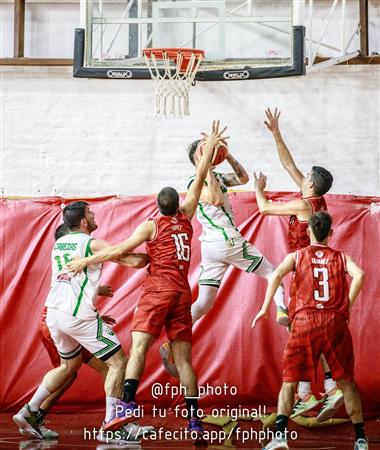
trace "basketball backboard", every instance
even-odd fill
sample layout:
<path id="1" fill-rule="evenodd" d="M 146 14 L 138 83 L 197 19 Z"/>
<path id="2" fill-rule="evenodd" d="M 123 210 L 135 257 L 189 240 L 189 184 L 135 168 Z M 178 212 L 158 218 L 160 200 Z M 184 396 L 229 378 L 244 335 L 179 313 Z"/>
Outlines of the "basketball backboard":
<path id="1" fill-rule="evenodd" d="M 205 51 L 205 57 L 196 76 L 196 80 L 227 80 L 261 78 L 304 74 L 303 48 L 304 28 L 296 24 L 294 18 L 294 0 L 138 0 L 81 0 L 81 14 L 82 28 L 76 30 L 76 39 L 74 65 L 74 76 L 85 77 L 130 79 L 135 78 L 150 78 L 142 53 L 142 49 L 153 47 L 197 48 Z"/>

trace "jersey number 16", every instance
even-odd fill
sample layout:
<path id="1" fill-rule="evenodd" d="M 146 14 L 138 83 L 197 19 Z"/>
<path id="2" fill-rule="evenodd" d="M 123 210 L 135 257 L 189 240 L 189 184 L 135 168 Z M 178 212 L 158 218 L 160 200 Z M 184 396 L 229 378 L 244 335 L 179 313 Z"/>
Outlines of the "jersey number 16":
<path id="1" fill-rule="evenodd" d="M 185 261 L 189 261 L 190 259 L 190 246 L 184 243 L 186 242 L 184 241 L 188 241 L 188 237 L 187 233 L 180 233 L 178 234 L 172 234 L 171 236 L 174 240 L 177 252 L 177 256 L 178 260 Z"/>

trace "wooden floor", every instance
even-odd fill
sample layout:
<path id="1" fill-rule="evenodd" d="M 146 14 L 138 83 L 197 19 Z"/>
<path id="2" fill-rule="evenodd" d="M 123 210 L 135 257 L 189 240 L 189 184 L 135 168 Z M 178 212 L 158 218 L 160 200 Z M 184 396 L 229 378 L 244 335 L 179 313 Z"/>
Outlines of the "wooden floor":
<path id="1" fill-rule="evenodd" d="M 58 441 L 54 441 L 30 439 L 19 434 L 17 428 L 12 420 L 12 414 L 1 413 L 0 418 L 0 449 L 15 449 L 32 450 L 43 449 L 66 450 L 81 450 L 90 449 L 103 450 L 120 449 L 120 446 L 100 443 L 89 434 L 100 426 L 102 418 L 99 414 L 50 414 L 48 426 L 60 434 Z M 354 436 L 351 424 L 344 424 L 326 428 L 312 429 L 307 429 L 291 424 L 291 430 L 297 432 L 297 439 L 289 442 L 290 448 L 312 450 L 348 450 L 353 449 Z M 141 444 L 127 447 L 133 449 L 194 449 L 192 440 L 170 439 L 160 439 L 157 435 L 156 439 L 142 440 Z M 155 426 L 157 431 L 161 429 L 169 434 L 180 430 L 184 431 L 187 423 L 169 416 L 165 419 L 153 419 L 145 416 L 140 422 L 143 426 L 149 424 Z M 244 442 L 240 439 L 235 440 L 236 434 L 231 441 L 215 442 L 208 444 L 208 450 L 237 449 L 262 449 L 258 441 L 250 439 Z M 371 419 L 366 422 L 366 429 L 370 444 L 370 450 L 380 449 L 380 419 Z M 241 431 L 249 432 L 253 430 L 258 432 L 260 428 L 260 423 L 243 422 L 239 424 Z M 206 425 L 205 429 L 210 432 L 220 430 L 220 428 Z M 87 430 L 87 439 L 83 438 Z"/>

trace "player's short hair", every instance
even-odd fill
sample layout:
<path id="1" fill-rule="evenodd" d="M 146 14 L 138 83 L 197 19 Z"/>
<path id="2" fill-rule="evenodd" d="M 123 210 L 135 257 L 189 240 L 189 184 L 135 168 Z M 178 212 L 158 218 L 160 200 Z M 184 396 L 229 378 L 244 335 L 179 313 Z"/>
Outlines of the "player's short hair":
<path id="1" fill-rule="evenodd" d="M 56 229 L 54 234 L 55 240 L 57 240 L 62 237 L 68 234 L 69 232 L 68 226 L 64 223 L 61 223 Z"/>
<path id="2" fill-rule="evenodd" d="M 195 161 L 194 159 L 195 153 L 201 140 L 199 139 L 190 144 L 187 149 L 188 155 L 190 160 L 193 165 L 195 165 Z"/>
<path id="3" fill-rule="evenodd" d="M 78 201 L 68 204 L 63 210 L 63 220 L 69 229 L 74 229 L 80 227 L 80 223 L 83 218 L 85 218 L 85 210 L 89 203 L 82 201 Z"/>
<path id="4" fill-rule="evenodd" d="M 157 203 L 161 214 L 167 216 L 174 216 L 178 210 L 179 204 L 179 194 L 174 188 L 170 187 L 164 187 L 159 193 L 157 199 Z"/>
<path id="5" fill-rule="evenodd" d="M 311 218 L 309 219 L 308 224 L 318 242 L 324 241 L 329 234 L 331 228 L 332 220 L 331 216 L 326 212 L 318 212 L 313 214 Z"/>
<path id="6" fill-rule="evenodd" d="M 311 180 L 314 184 L 314 190 L 317 195 L 323 195 L 330 190 L 333 182 L 333 177 L 331 173 L 326 169 L 322 167 L 318 166 L 313 166 L 311 170 Z"/>

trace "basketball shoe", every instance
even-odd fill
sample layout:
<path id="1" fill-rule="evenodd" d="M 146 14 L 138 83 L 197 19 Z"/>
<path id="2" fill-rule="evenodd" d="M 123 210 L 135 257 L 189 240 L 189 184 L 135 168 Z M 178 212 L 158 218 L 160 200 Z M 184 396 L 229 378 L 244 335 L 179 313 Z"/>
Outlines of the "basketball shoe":
<path id="1" fill-rule="evenodd" d="M 291 416 L 289 418 L 293 418 L 303 414 L 304 413 L 313 409 L 321 403 L 315 398 L 315 396 L 311 393 L 308 394 L 302 397 L 299 396 L 299 394 L 296 394 L 296 399 Z"/>
<path id="2" fill-rule="evenodd" d="M 366 439 L 360 438 L 361 439 L 357 439 L 355 443 L 354 450 L 368 450 L 368 443 Z"/>
<path id="3" fill-rule="evenodd" d="M 201 421 L 197 418 L 191 418 L 189 421 L 188 426 L 188 430 L 191 435 L 191 439 L 193 440 L 193 444 L 197 446 L 203 446 L 207 445 L 207 441 L 205 440 L 203 435 L 204 431 L 204 429 Z"/>
<path id="4" fill-rule="evenodd" d="M 322 422 L 327 420 L 333 417 L 341 406 L 343 405 L 344 401 L 343 394 L 341 390 L 337 388 L 334 388 L 323 396 L 323 398 L 319 401 L 322 403 L 322 407 L 317 417 L 317 422 Z"/>
<path id="5" fill-rule="evenodd" d="M 276 320 L 278 324 L 288 327 L 290 324 L 288 312 L 288 309 L 281 306 L 277 306 L 276 310 L 277 310 Z"/>
<path id="6" fill-rule="evenodd" d="M 37 417 L 38 413 L 37 411 L 31 411 L 29 405 L 25 404 L 23 408 L 15 415 L 13 416 L 13 420 L 19 427 L 20 432 L 23 434 L 36 437 L 42 439 L 43 437 L 42 433 L 40 429 Z"/>
<path id="7" fill-rule="evenodd" d="M 40 419 L 37 419 L 37 420 L 43 439 L 50 440 L 54 440 L 58 438 L 59 434 L 55 431 L 50 429 L 45 426 L 45 421 Z M 19 428 L 20 433 L 25 435 L 29 435 L 29 433 L 24 433 L 26 432 L 22 429 L 24 428 Z"/>
<path id="8" fill-rule="evenodd" d="M 281 433 L 277 432 L 276 435 L 277 437 L 273 439 L 265 446 L 263 450 L 289 450 L 289 447 L 287 443 L 287 440 L 284 435 L 278 436 Z"/>
<path id="9" fill-rule="evenodd" d="M 104 422 L 101 428 L 102 431 L 115 431 L 119 429 L 123 425 L 130 422 L 134 419 L 133 413 L 138 409 L 138 405 L 133 401 L 128 403 L 122 402 L 124 401 L 119 400 L 118 407 L 116 412 L 112 419 L 107 422 Z"/>
<path id="10" fill-rule="evenodd" d="M 155 431 L 155 427 L 153 426 L 142 426 L 137 423 L 127 423 L 129 424 L 123 426 L 122 428 L 126 434 L 130 436 L 134 439 L 140 439 L 147 436 Z"/>

